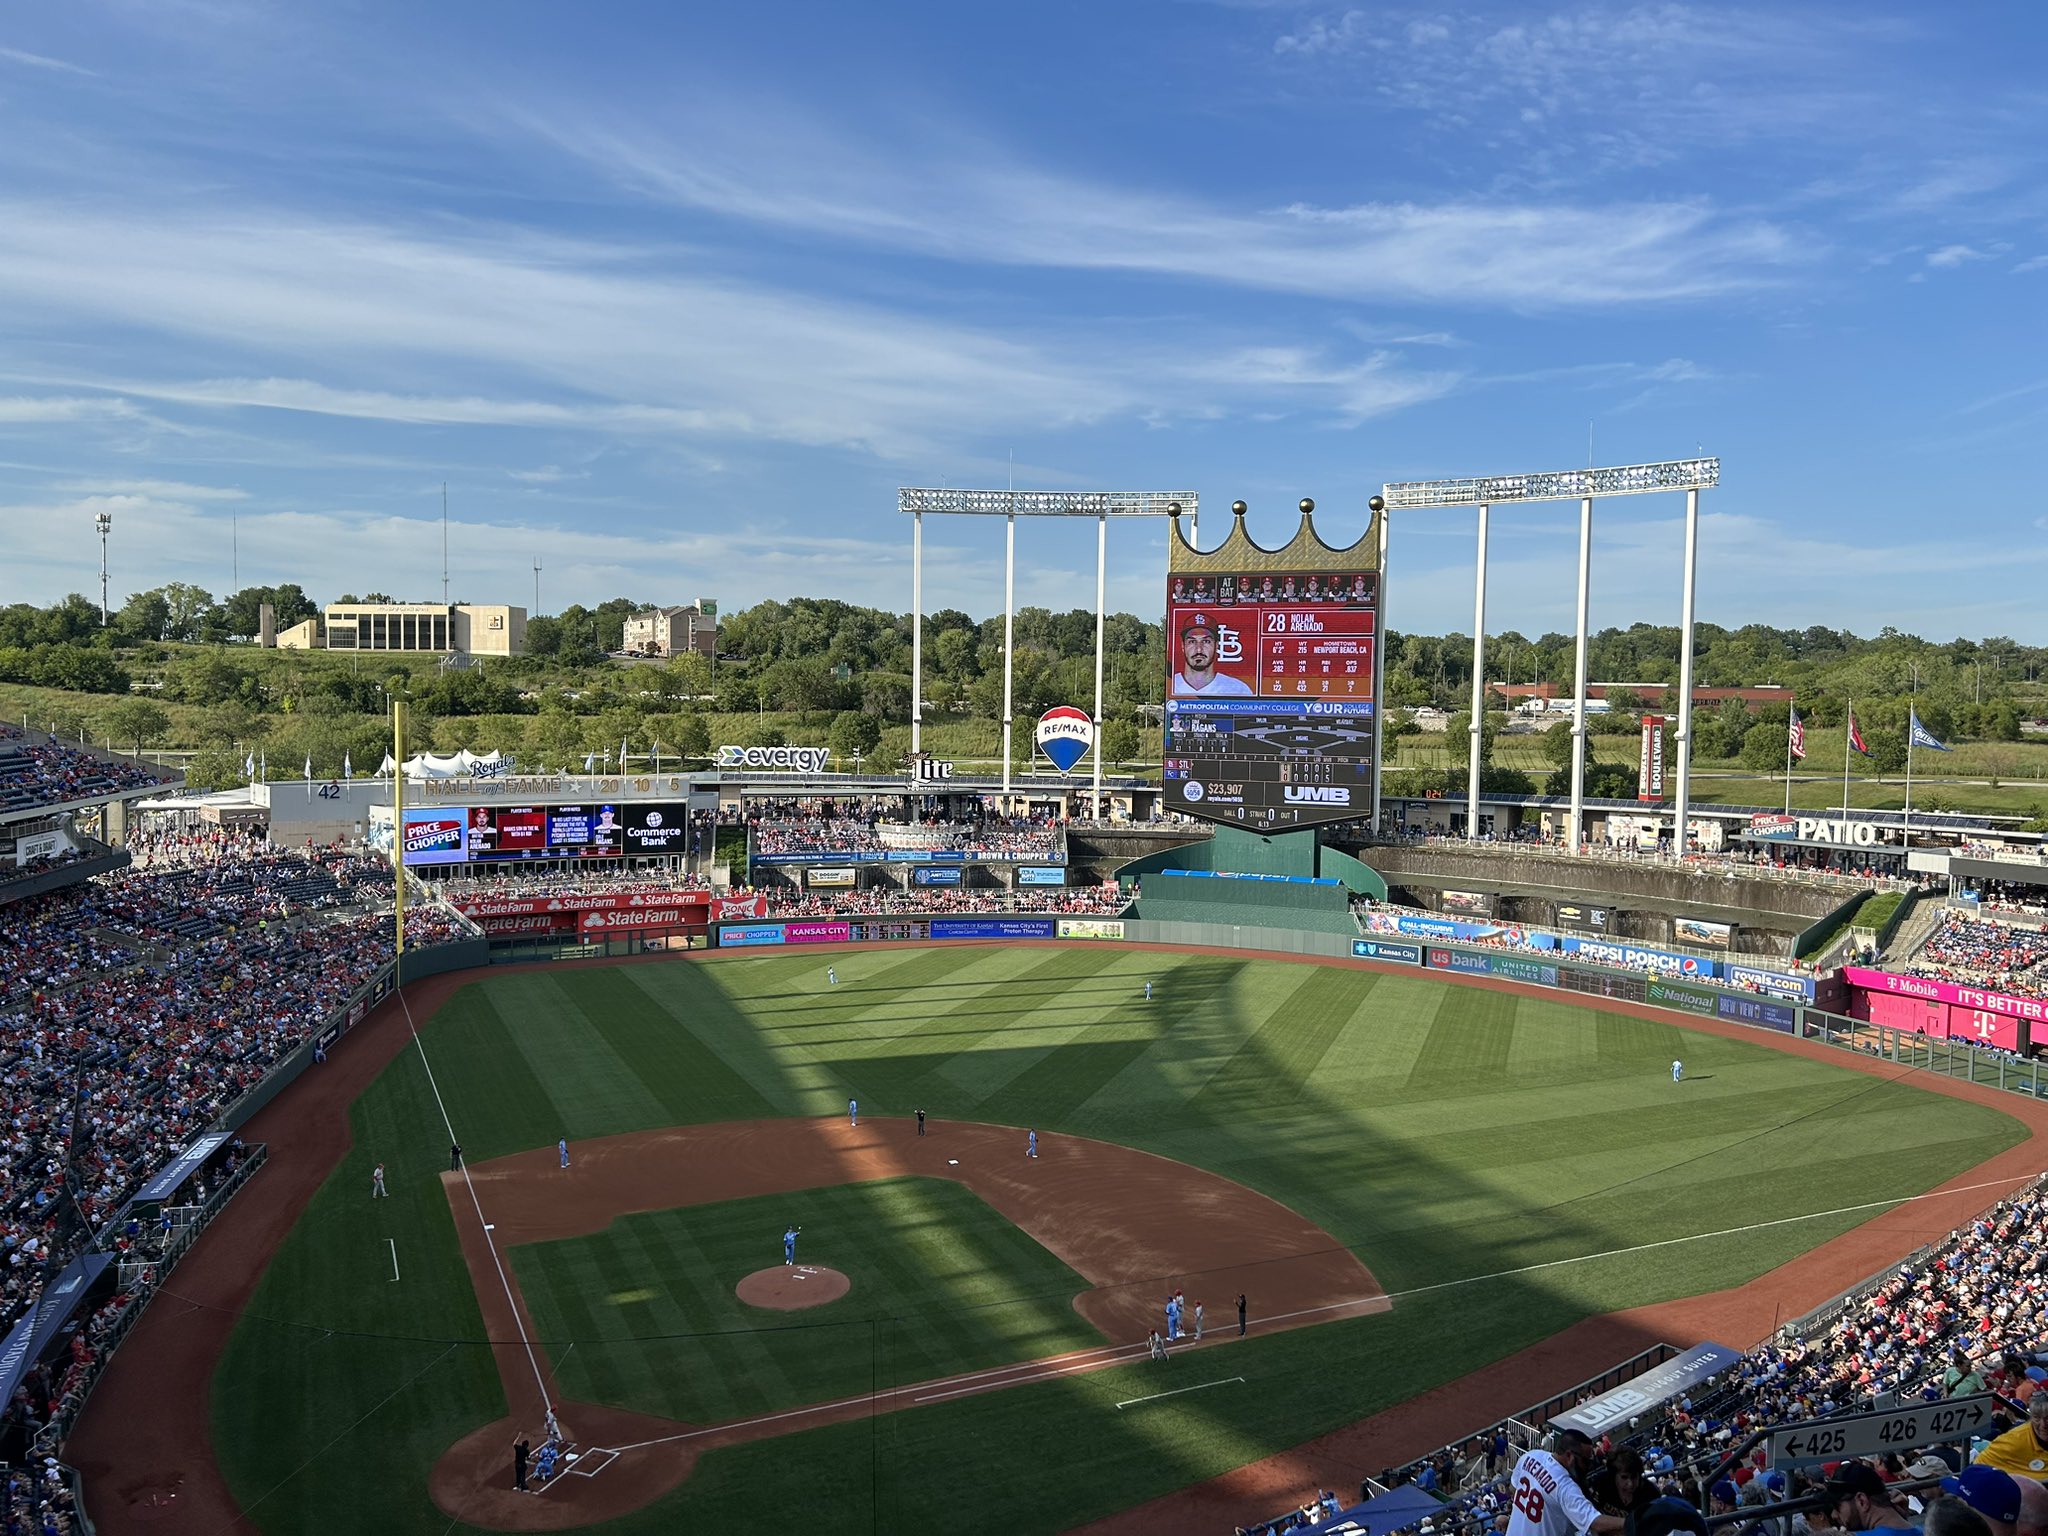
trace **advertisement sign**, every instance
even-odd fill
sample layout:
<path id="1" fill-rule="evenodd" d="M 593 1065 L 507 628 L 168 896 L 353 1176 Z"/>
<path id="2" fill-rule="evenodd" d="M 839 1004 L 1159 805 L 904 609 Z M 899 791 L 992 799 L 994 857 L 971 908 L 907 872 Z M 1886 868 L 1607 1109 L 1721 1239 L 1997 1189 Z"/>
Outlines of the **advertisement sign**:
<path id="1" fill-rule="evenodd" d="M 705 922 L 707 909 L 703 904 L 687 906 L 594 911 L 582 913 L 577 920 L 579 932 L 586 938 L 601 936 L 606 933 L 699 926 Z"/>
<path id="2" fill-rule="evenodd" d="M 709 891 L 701 890 L 580 893 L 529 896 L 457 894 L 448 900 L 456 910 L 472 918 L 542 914 L 576 914 L 589 911 L 604 911 L 685 905 L 707 906 L 712 900 Z M 752 909 L 766 898 L 742 898 L 737 904 L 748 908 L 735 916 L 759 915 Z"/>
<path id="3" fill-rule="evenodd" d="M 1686 917 L 1674 917 L 1673 922 L 1674 942 L 1724 949 L 1729 946 L 1732 930 L 1731 925 Z"/>
<path id="4" fill-rule="evenodd" d="M 1368 931 L 1405 934 L 1437 939 L 1485 941 L 1497 938 L 1538 949 L 1548 949 L 1565 942 L 1545 933 L 1528 932 L 1516 926 L 1480 923 L 1383 911 L 1371 911 L 1363 916 Z"/>
<path id="5" fill-rule="evenodd" d="M 1684 955 L 1621 942 L 1589 938 L 1567 937 L 1561 941 L 1562 950 L 1582 958 L 1613 965 L 1665 974 L 1710 979 L 1717 975 L 1717 962 L 1703 957 Z"/>
<path id="6" fill-rule="evenodd" d="M 1549 986 L 1557 986 L 1558 966 L 1509 955 L 1487 954 L 1431 948 L 1426 959 L 1430 968 L 1464 974 L 1485 975 Z"/>
<path id="7" fill-rule="evenodd" d="M 1354 957 L 1411 964 L 1422 964 L 1423 951 L 1420 945 L 1371 939 L 1352 940 L 1352 953 Z"/>
<path id="8" fill-rule="evenodd" d="M 1796 1029 L 1798 1021 L 1797 1010 L 1788 1004 L 1747 996 L 1723 994 L 1716 999 L 1721 1018 L 1745 1024 L 1762 1026 L 1789 1033 Z"/>
<path id="9" fill-rule="evenodd" d="M 1813 976 L 1779 972 L 1725 961 L 1727 980 L 1734 986 L 1752 988 L 1800 1002 L 1811 1002 L 1814 998 L 1815 982 Z"/>
<path id="10" fill-rule="evenodd" d="M 782 945 L 785 941 L 784 924 L 777 922 L 765 923 L 745 923 L 719 928 L 716 941 L 719 948 Z"/>
<path id="11" fill-rule="evenodd" d="M 805 873 L 804 882 L 810 889 L 850 889 L 856 887 L 858 872 L 854 866 L 821 866 L 809 868 Z"/>
<path id="12" fill-rule="evenodd" d="M 1557 920 L 1563 926 L 1587 928 L 1597 931 L 1605 931 L 1609 925 L 1610 909 L 1602 907 L 1561 904 L 1556 907 Z"/>
<path id="13" fill-rule="evenodd" d="M 2048 999 L 2019 997 L 1933 979 L 1847 966 L 1842 973 L 1851 985 L 1874 991 L 1940 1001 L 1969 1010 L 1976 1010 L 2039 1022 L 2048 1021 Z"/>
<path id="14" fill-rule="evenodd" d="M 1743 1360 L 1739 1351 L 1708 1342 L 1692 1348 L 1599 1397 L 1550 1418 L 1549 1424 L 1578 1430 L 1595 1439 L 1625 1424 L 1631 1419 L 1683 1395 Z"/>
<path id="15" fill-rule="evenodd" d="M 924 887 L 940 886 L 955 887 L 962 885 L 964 871 L 962 867 L 955 865 L 938 866 L 920 865 L 913 868 L 911 872 L 914 885 Z"/>
<path id="16" fill-rule="evenodd" d="M 1798 837 L 1798 820 L 1789 814 L 1752 814 L 1745 835 L 1751 841 L 1792 841 Z"/>
<path id="17" fill-rule="evenodd" d="M 1062 918 L 1056 920 L 1056 935 L 1062 939 L 1121 940 L 1125 937 L 1125 922 L 1120 919 Z"/>
<path id="18" fill-rule="evenodd" d="M 19 836 L 16 846 L 16 865 L 26 865 L 40 858 L 53 857 L 63 852 L 68 845 L 64 834 L 59 831 Z"/>
<path id="19" fill-rule="evenodd" d="M 949 939 L 1050 939 L 1056 936 L 1055 920 L 1049 918 L 982 918 L 978 919 L 932 919 L 928 936 L 934 940 Z"/>
<path id="20" fill-rule="evenodd" d="M 689 851 L 689 825 L 686 805 L 678 803 L 629 803 L 623 807 L 623 849 L 627 855 L 650 855 L 681 854 Z"/>
<path id="21" fill-rule="evenodd" d="M 403 862 L 406 867 L 467 862 L 468 817 L 462 808 L 409 808 L 404 809 Z"/>
<path id="22" fill-rule="evenodd" d="M 623 847 L 623 827 L 616 805 L 605 804 L 596 806 L 560 805 L 547 807 L 547 834 L 549 855 L 559 857 L 619 857 Z"/>
<path id="23" fill-rule="evenodd" d="M 1664 798 L 1664 718 L 1659 716 L 1644 715 L 1641 720 L 1638 801 L 1657 802 Z"/>
<path id="24" fill-rule="evenodd" d="M 1441 892 L 1442 910 L 1447 913 L 1489 917 L 1494 914 L 1495 898 L 1491 893 L 1486 893 L 1447 889 Z"/>
<path id="25" fill-rule="evenodd" d="M 1035 735 L 1037 749 L 1048 758 L 1062 776 L 1068 775 L 1095 744 L 1095 726 L 1086 711 L 1070 706 L 1056 706 L 1046 711 L 1037 721 Z"/>
<path id="26" fill-rule="evenodd" d="M 1719 1017 L 1718 994 L 1704 989 L 1666 980 L 1659 978 L 1649 982 L 1647 995 L 1650 1002 L 1703 1017 Z"/>
<path id="27" fill-rule="evenodd" d="M 517 915 L 478 916 L 472 919 L 485 934 L 498 937 L 573 931 L 577 914 L 566 912 Z"/>
<path id="28" fill-rule="evenodd" d="M 1490 956 L 1478 953 L 1431 948 L 1427 951 L 1427 965 L 1433 969 L 1481 975 L 1491 975 Z"/>
<path id="29" fill-rule="evenodd" d="M 715 898 L 711 903 L 710 916 L 712 921 L 726 921 L 766 916 L 767 908 L 765 895 Z"/>
<path id="30" fill-rule="evenodd" d="M 1167 808 L 1211 821 L 1265 829 L 1308 827 L 1368 814 L 1373 796 L 1379 571 L 1357 568 L 1372 557 L 1332 552 L 1342 570 L 1247 570 L 1219 575 L 1176 573 L 1168 577 L 1163 785 Z M 1259 556 L 1248 551 L 1244 564 L 1255 566 Z"/>
<path id="31" fill-rule="evenodd" d="M 791 921 L 781 925 L 784 931 L 784 942 L 790 944 L 845 942 L 852 937 L 851 925 L 844 921 Z"/>
<path id="32" fill-rule="evenodd" d="M 1062 866 L 1018 866 L 1016 872 L 1016 883 L 1021 886 L 1064 886 L 1066 882 L 1066 869 Z"/>
<path id="33" fill-rule="evenodd" d="M 740 769 L 762 771 L 820 773 L 825 770 L 829 757 L 828 748 L 779 746 L 770 747 L 723 745 L 717 748 L 715 766 L 722 770 Z"/>

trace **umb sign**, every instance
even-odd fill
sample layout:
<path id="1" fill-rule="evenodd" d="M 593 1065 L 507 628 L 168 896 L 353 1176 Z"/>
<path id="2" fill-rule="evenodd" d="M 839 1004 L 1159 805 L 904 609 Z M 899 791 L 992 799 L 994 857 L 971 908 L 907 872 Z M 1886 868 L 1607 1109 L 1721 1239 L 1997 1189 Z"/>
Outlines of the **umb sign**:
<path id="1" fill-rule="evenodd" d="M 1664 798 L 1664 718 L 1645 714 L 1641 721 L 1641 744 L 1638 801 L 1659 802 Z"/>
<path id="2" fill-rule="evenodd" d="M 1086 711 L 1070 706 L 1055 706 L 1040 716 L 1036 728 L 1036 745 L 1063 776 L 1069 774 L 1095 744 L 1095 726 Z"/>

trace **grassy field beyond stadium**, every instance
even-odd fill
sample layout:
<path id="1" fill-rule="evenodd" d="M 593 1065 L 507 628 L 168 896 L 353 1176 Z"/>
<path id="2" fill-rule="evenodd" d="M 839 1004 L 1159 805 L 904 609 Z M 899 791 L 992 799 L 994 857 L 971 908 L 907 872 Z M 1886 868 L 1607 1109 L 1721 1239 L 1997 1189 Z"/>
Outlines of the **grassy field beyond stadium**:
<path id="1" fill-rule="evenodd" d="M 592 1136 L 682 1123 L 839 1113 L 857 1096 L 865 1114 L 981 1120 L 1117 1141 L 1213 1170 L 1275 1197 L 1339 1236 L 1397 1299 L 1392 1313 L 1246 1341 L 1215 1357 L 1246 1383 L 1119 1415 L 1114 1401 L 1158 1389 L 1158 1370 L 1136 1365 L 711 1452 L 677 1494 L 606 1532 L 737 1529 L 763 1514 L 818 1530 L 943 1527 L 974 1506 L 1007 1531 L 1056 1531 L 1296 1443 L 1500 1358 L 1589 1314 L 1738 1284 L 1869 1218 L 1870 1210 L 1759 1224 L 1915 1194 L 2019 1141 L 2024 1128 L 1999 1112 L 1738 1040 L 1410 975 L 1114 948 L 949 948 L 720 956 L 705 962 L 492 973 L 422 1024 L 441 1094 L 471 1161 Z M 231 1488 L 266 1532 L 440 1532 L 448 1527 L 425 1493 L 425 1471 L 450 1442 L 505 1410 L 441 1186 L 447 1139 L 417 1053 L 406 1052 L 353 1108 L 356 1146 L 273 1261 L 215 1379 L 215 1443 Z M 859 1319 L 863 1350 L 805 1360 L 797 1336 L 732 1336 L 731 1285 L 773 1259 L 787 1202 L 745 1202 L 624 1220 L 597 1237 L 515 1251 L 514 1261 L 570 1391 L 677 1416 L 726 1415 L 1070 1347 L 1088 1331 L 1068 1309 L 1074 1278 L 970 1195 L 906 1182 L 803 1197 L 873 1234 L 868 1252 L 836 1234 L 832 1262 L 861 1280 L 855 1294 L 813 1316 Z M 376 1160 L 390 1168 L 392 1200 L 365 1198 Z"/>

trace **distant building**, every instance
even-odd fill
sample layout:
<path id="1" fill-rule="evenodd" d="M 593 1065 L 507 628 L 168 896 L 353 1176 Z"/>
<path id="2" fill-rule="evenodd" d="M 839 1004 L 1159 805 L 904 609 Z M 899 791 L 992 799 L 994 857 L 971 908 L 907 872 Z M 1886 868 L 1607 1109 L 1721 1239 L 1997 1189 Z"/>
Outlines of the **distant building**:
<path id="1" fill-rule="evenodd" d="M 324 648 L 332 650 L 507 656 L 524 654 L 527 610 L 512 605 L 353 603 L 328 605 L 321 620 L 308 620 L 276 636 L 279 648 Z"/>
<path id="2" fill-rule="evenodd" d="M 660 607 L 628 616 L 624 621 L 622 647 L 627 654 L 654 657 L 668 657 L 687 651 L 694 651 L 715 658 L 717 646 L 717 604 L 701 598 L 695 605 Z"/>
<path id="3" fill-rule="evenodd" d="M 1794 690 L 1785 686 L 1717 687 L 1695 685 L 1693 695 L 1694 706 L 1718 704 L 1731 699 L 1739 700 L 1753 713 L 1771 707 L 1783 708 L 1794 700 Z M 1546 682 L 1510 684 L 1496 681 L 1487 685 L 1488 694 L 1506 700 L 1511 707 L 1570 711 L 1571 686 Z M 1589 704 L 1606 701 L 1612 692 L 1633 694 L 1645 710 L 1654 713 L 1661 710 L 1665 693 L 1675 690 L 1675 685 L 1659 683 L 1588 683 L 1586 692 Z"/>

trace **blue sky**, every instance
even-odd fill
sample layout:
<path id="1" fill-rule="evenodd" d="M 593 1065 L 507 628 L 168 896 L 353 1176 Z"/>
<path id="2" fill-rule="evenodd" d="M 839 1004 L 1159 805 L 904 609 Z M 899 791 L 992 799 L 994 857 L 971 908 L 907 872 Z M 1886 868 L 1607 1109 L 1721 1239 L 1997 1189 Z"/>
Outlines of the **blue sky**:
<path id="1" fill-rule="evenodd" d="M 224 592 L 240 581 L 438 597 L 441 483 L 449 486 L 453 596 L 530 604 L 538 556 L 544 610 L 622 593 L 654 601 L 829 595 L 901 610 L 911 601 L 902 484 L 1196 490 L 1210 543 L 1241 496 L 1262 539 L 1280 543 L 1304 494 L 1333 541 L 1363 531 L 1365 498 L 1387 480 L 1576 466 L 1718 453 L 1724 486 L 1704 499 L 1701 617 L 2047 641 L 2048 498 L 2031 466 L 2048 425 L 2048 14 L 2033 6 L 1325 6 L 1277 3 L 291 6 L 220 0 L 86 0 L 10 12 L 0 30 L 0 600 L 46 600 L 96 582 L 95 512 L 113 511 L 113 595 L 179 579 Z M 1677 620 L 1680 498 L 1605 502 L 1596 532 L 1595 624 Z M 1497 518 L 1489 628 L 1570 628 L 1577 509 L 1565 504 Z M 1403 630 L 1470 627 L 1470 514 L 1397 522 L 1389 619 Z M 1001 610 L 1001 524 L 954 519 L 928 533 L 926 605 Z M 1020 532 L 1019 600 L 1064 608 L 1093 601 L 1093 530 L 1038 522 Z M 1134 521 L 1111 530 L 1112 605 L 1157 612 L 1165 529 Z"/>

